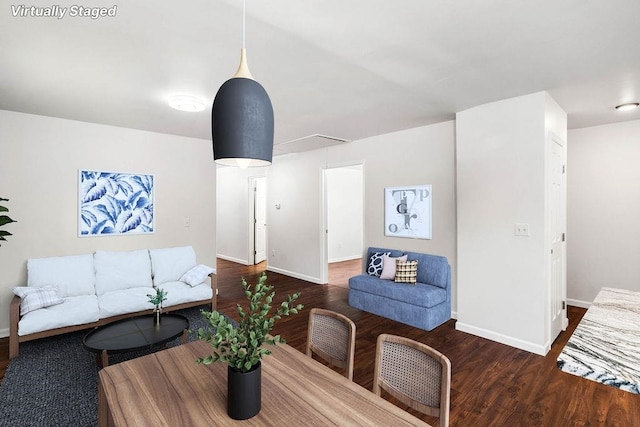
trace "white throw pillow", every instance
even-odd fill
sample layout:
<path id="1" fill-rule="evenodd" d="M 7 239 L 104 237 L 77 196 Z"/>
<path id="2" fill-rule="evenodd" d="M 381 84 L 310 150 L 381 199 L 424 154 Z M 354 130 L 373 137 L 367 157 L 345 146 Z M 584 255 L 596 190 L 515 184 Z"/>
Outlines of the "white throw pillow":
<path id="1" fill-rule="evenodd" d="M 26 286 L 15 287 L 12 289 L 13 293 L 21 298 L 21 315 L 27 314 L 28 312 L 58 304 L 64 303 L 64 300 L 58 297 L 57 288 L 54 286 L 47 285 L 49 286 L 37 287 L 24 287 Z"/>
<path id="2" fill-rule="evenodd" d="M 208 266 L 201 264 L 199 264 L 188 271 L 180 277 L 179 281 L 186 283 L 192 287 L 202 284 L 206 280 L 207 276 L 215 271 L 214 269 Z"/>
<path id="3" fill-rule="evenodd" d="M 383 259 L 383 267 L 382 272 L 380 276 L 381 279 L 390 280 L 394 280 L 396 272 L 396 261 L 407 261 L 407 254 L 400 257 L 394 258 L 384 254 Z"/>

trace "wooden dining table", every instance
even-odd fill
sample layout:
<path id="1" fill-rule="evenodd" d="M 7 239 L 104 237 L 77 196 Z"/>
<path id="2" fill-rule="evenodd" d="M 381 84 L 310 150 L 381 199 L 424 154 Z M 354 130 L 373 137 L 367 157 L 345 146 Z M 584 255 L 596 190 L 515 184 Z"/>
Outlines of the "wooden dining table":
<path id="1" fill-rule="evenodd" d="M 99 426 L 227 426 L 231 425 L 262 426 L 329 426 L 428 426 L 428 424 L 286 344 L 269 347 L 274 353 L 262 359 L 262 409 L 255 417 L 241 421 L 231 420 L 226 411 L 227 387 L 227 365 L 219 363 L 206 366 L 198 364 L 194 360 L 212 353 L 210 345 L 202 341 L 196 341 L 107 367 L 99 371 Z"/>

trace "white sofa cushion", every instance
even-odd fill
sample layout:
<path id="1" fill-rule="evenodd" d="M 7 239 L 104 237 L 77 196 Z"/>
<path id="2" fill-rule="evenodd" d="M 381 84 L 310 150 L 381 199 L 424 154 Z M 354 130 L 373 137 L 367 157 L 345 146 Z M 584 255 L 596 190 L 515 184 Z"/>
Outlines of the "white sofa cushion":
<path id="1" fill-rule="evenodd" d="M 210 300 L 213 295 L 211 286 L 208 282 L 192 287 L 181 281 L 174 281 L 172 282 L 167 282 L 162 284 L 161 288 L 167 292 L 167 300 L 164 302 L 163 307 L 168 307 L 184 303 L 203 300 Z"/>
<path id="2" fill-rule="evenodd" d="M 62 298 L 75 296 L 88 295 L 95 295 L 94 257 L 90 254 L 85 255 L 54 257 L 31 259 L 27 261 L 27 286 L 40 287 L 51 285 L 56 286 L 58 290 L 58 296 Z"/>
<path id="3" fill-rule="evenodd" d="M 106 318 L 122 314 L 126 314 L 144 310 L 149 310 L 155 308 L 149 301 L 148 294 L 155 294 L 155 289 L 151 287 L 133 287 L 135 288 L 120 289 L 107 292 L 98 297 L 98 301 L 100 318 Z"/>
<path id="4" fill-rule="evenodd" d="M 63 303 L 32 311 L 23 316 L 18 324 L 18 335 L 21 336 L 62 327 L 78 325 L 95 322 L 99 320 L 98 298 L 94 295 L 87 296 L 78 296 L 65 298 Z"/>
<path id="5" fill-rule="evenodd" d="M 132 288 L 145 287 L 147 288 L 152 287 L 151 268 L 151 264 L 148 251 L 144 250 L 128 251 L 96 251 L 94 258 L 96 281 L 96 292 L 99 297 L 108 292 Z"/>
<path id="6" fill-rule="evenodd" d="M 153 282 L 156 287 L 167 282 L 179 281 L 180 277 L 197 264 L 195 250 L 190 246 L 178 247 L 158 249 L 153 249 L 149 250 L 153 271 Z"/>

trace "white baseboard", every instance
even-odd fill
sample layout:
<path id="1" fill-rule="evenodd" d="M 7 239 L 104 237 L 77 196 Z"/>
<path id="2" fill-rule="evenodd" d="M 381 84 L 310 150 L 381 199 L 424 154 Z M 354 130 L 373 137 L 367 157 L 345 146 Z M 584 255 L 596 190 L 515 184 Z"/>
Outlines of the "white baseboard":
<path id="1" fill-rule="evenodd" d="M 584 301 L 571 299 L 567 299 L 567 305 L 569 305 L 584 308 L 588 309 L 591 305 L 591 302 Z"/>
<path id="2" fill-rule="evenodd" d="M 318 277 L 314 277 L 308 276 L 297 273 L 271 266 L 267 266 L 267 271 L 270 271 L 282 274 L 288 276 L 307 281 L 312 283 L 319 284 L 323 284 Z"/>
<path id="3" fill-rule="evenodd" d="M 456 319 L 457 321 L 457 311 L 452 311 L 451 313 L 451 317 L 452 319 Z"/>
<path id="4" fill-rule="evenodd" d="M 358 255 L 354 255 L 337 258 L 333 258 L 328 260 L 328 263 L 333 263 L 347 261 L 353 260 L 360 259 L 362 258 L 362 254 L 356 254 Z"/>
<path id="5" fill-rule="evenodd" d="M 244 265 L 249 265 L 248 261 L 246 260 L 236 258 L 227 256 L 226 255 L 216 254 L 216 257 L 219 258 L 229 261 L 237 263 Z"/>
<path id="6" fill-rule="evenodd" d="M 462 323 L 459 320 L 456 324 L 456 330 L 464 332 L 507 345 L 540 355 L 545 356 L 550 349 L 550 345 L 540 345 L 525 341 L 489 330 Z"/>
<path id="7" fill-rule="evenodd" d="M 7 328 L 3 329 L 0 329 L 0 338 L 4 338 L 9 336 L 10 334 L 10 330 Z"/>

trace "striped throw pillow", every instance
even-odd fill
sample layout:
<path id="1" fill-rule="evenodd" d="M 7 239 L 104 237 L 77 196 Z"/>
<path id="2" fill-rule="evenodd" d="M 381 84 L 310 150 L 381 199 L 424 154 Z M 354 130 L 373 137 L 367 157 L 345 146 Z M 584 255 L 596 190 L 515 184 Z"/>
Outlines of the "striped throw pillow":
<path id="1" fill-rule="evenodd" d="M 410 261 L 396 261 L 396 273 L 394 281 L 397 283 L 404 283 L 415 284 L 417 280 L 417 272 L 418 260 L 414 260 Z"/>

